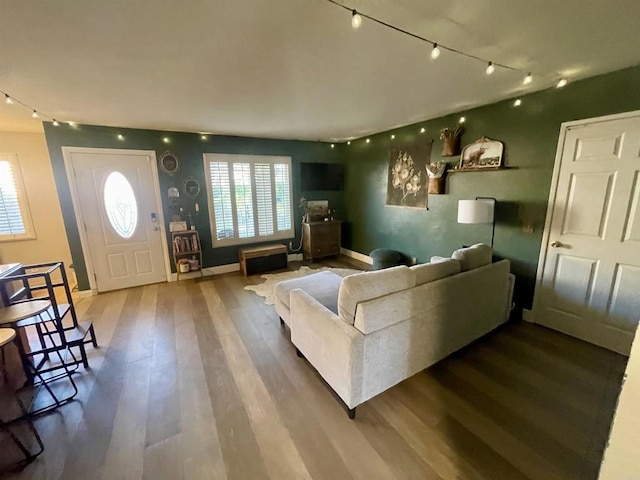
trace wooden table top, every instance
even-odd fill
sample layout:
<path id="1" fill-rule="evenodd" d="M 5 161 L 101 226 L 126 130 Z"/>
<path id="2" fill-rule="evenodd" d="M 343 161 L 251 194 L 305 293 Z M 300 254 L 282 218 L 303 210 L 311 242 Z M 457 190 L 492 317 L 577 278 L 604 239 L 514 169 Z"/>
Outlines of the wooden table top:
<path id="1" fill-rule="evenodd" d="M 46 300 L 34 300 L 27 302 L 11 305 L 7 307 L 0 308 L 0 325 L 13 323 L 34 316 L 47 310 L 51 305 L 50 301 Z"/>
<path id="2" fill-rule="evenodd" d="M 0 347 L 1 347 L 12 341 L 15 338 L 16 334 L 15 330 L 10 328 L 0 328 Z"/>

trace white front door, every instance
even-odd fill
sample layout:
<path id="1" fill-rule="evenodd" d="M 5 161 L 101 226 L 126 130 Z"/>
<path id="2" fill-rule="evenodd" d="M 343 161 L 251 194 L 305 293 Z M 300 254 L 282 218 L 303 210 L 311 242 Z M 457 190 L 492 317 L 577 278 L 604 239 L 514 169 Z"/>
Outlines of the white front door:
<path id="1" fill-rule="evenodd" d="M 76 202 L 75 208 L 80 210 L 79 215 L 81 222 L 78 227 L 84 229 L 84 242 L 90 258 L 88 269 L 93 271 L 96 289 L 100 292 L 166 281 L 166 275 L 162 229 L 157 204 L 154 171 L 155 161 L 153 155 L 148 152 L 110 150 L 66 149 L 66 154 L 75 184 Z"/>
<path id="2" fill-rule="evenodd" d="M 550 220 L 542 251 L 534 308 L 534 321 L 620 353 L 628 355 L 640 315 L 640 115 L 625 118 L 592 122 L 567 127 L 560 139 L 561 155 L 556 188 L 552 193 L 555 197 L 548 213 Z"/>

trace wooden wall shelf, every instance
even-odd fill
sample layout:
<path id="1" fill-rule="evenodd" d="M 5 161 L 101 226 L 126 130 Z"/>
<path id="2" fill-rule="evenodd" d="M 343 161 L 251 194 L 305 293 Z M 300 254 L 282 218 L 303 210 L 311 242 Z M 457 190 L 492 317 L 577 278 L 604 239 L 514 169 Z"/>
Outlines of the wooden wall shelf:
<path id="1" fill-rule="evenodd" d="M 518 167 L 501 166 L 500 167 L 496 167 L 474 168 L 467 168 L 451 169 L 447 170 L 447 174 L 456 173 L 479 172 L 496 171 L 512 169 L 516 169 Z"/>

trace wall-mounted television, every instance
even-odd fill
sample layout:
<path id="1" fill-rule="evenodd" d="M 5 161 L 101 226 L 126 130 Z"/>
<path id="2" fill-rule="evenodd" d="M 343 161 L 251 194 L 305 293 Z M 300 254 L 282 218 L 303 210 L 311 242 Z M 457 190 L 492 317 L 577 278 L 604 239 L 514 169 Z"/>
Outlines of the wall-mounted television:
<path id="1" fill-rule="evenodd" d="M 319 163 L 300 163 L 301 175 L 301 191 L 330 191 L 343 189 L 343 167 L 341 164 Z"/>

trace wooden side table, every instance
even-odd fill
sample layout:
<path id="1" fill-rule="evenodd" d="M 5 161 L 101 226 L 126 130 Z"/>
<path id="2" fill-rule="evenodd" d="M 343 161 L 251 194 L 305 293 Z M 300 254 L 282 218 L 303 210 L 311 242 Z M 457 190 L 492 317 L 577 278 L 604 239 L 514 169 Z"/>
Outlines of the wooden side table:
<path id="1" fill-rule="evenodd" d="M 4 431 L 20 451 L 24 458 L 11 465 L 0 465 L 0 469 L 8 469 L 16 466 L 29 463 L 44 451 L 44 445 L 28 414 L 21 403 L 18 398 L 14 396 L 15 400 L 20 407 L 22 414 L 15 418 L 11 419 L 0 417 L 0 431 Z M 34 453 L 30 452 L 26 445 L 17 436 L 10 427 L 15 424 L 22 421 L 26 422 L 28 429 L 33 435 L 39 447 L 38 451 Z M 0 328 L 0 349 L 3 360 L 5 356 L 5 348 L 8 344 L 17 340 L 19 342 L 16 338 L 16 331 L 10 328 Z M 6 371 L 3 361 L 2 376 L 6 379 Z M 7 452 L 3 451 L 4 455 Z"/>

